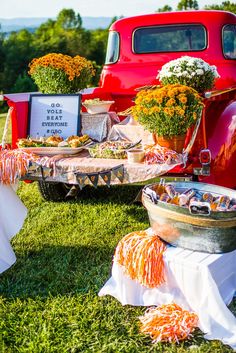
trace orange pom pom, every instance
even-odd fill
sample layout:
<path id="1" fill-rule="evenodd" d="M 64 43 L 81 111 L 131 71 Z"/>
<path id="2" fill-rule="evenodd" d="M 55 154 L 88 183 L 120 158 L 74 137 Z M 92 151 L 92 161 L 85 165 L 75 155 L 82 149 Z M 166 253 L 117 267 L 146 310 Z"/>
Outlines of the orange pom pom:
<path id="1" fill-rule="evenodd" d="M 162 342 L 178 342 L 185 339 L 189 338 L 194 330 L 198 324 L 198 316 L 194 313 L 184 310 L 179 306 L 174 303 L 172 304 L 165 304 L 158 307 L 149 308 L 142 317 L 139 318 L 141 322 L 141 326 L 140 330 L 144 333 L 150 335 L 153 343 Z"/>
<path id="2" fill-rule="evenodd" d="M 7 185 L 12 184 L 14 184 L 16 181 L 27 173 L 28 166 L 30 161 L 36 161 L 40 158 L 39 157 L 27 152 L 19 150 L 15 149 L 17 150 L 1 150 L 0 153 L 0 183 Z"/>
<path id="3" fill-rule="evenodd" d="M 152 288 L 157 286 L 165 282 L 163 253 L 166 248 L 165 244 L 160 239 L 157 235 L 151 235 L 146 231 L 138 231 L 127 234 L 119 243 L 115 252 L 114 260 L 124 268 L 126 273 L 131 279 L 135 279 L 141 284 L 147 287 Z"/>

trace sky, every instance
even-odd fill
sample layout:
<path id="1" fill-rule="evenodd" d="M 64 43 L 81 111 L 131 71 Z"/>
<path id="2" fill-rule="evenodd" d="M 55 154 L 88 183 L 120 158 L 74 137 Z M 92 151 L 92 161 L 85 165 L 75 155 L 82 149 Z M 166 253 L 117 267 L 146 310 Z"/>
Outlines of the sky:
<path id="1" fill-rule="evenodd" d="M 38 17 L 55 18 L 62 8 L 72 9 L 83 17 L 87 16 L 96 17 L 111 17 L 124 15 L 124 17 L 156 12 L 155 11 L 159 8 L 163 7 L 165 5 L 169 5 L 175 10 L 179 1 L 180 0 L 160 0 L 162 1 L 154 0 L 38 0 L 0 0 L 0 18 L 34 17 Z M 225 0 L 198 0 L 199 9 L 206 5 L 215 4 L 220 4 Z"/>

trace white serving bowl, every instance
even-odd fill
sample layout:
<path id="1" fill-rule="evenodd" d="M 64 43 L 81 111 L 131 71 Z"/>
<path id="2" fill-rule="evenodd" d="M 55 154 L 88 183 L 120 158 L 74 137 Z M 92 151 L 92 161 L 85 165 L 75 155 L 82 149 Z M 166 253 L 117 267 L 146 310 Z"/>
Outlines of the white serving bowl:
<path id="1" fill-rule="evenodd" d="M 105 113 L 109 111 L 110 107 L 114 102 L 115 101 L 99 101 L 101 102 L 93 103 L 82 103 L 85 108 L 86 108 L 88 113 L 90 114 L 94 114 Z"/>
<path id="2" fill-rule="evenodd" d="M 129 164 L 130 163 L 142 163 L 144 160 L 145 152 L 141 149 L 131 149 L 127 151 L 127 156 Z"/>

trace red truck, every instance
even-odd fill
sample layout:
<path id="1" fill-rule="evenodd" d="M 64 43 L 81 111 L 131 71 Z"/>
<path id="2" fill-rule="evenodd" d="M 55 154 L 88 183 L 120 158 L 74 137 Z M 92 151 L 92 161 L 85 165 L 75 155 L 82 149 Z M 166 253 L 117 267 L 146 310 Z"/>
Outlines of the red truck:
<path id="1" fill-rule="evenodd" d="M 157 75 L 162 66 L 169 61 L 186 55 L 201 58 L 211 65 L 215 65 L 220 76 L 213 91 L 208 93 L 204 101 L 205 105 L 204 112 L 195 142 L 190 152 L 186 167 L 177 167 L 168 174 L 181 177 L 188 175 L 193 179 L 232 188 L 236 188 L 236 15 L 229 12 L 219 11 L 184 11 L 178 12 L 160 13 L 124 18 L 117 21 L 110 26 L 105 64 L 100 77 L 99 87 L 87 89 L 82 94 L 82 99 L 101 98 L 115 101 L 111 109 L 118 113 L 133 105 L 133 99 L 137 93 L 136 89 L 141 86 L 158 84 Z M 28 97 L 21 94 L 12 95 L 5 95 L 9 106 L 13 106 L 12 125 L 13 131 L 12 136 L 13 148 L 18 138 L 27 137 Z"/>

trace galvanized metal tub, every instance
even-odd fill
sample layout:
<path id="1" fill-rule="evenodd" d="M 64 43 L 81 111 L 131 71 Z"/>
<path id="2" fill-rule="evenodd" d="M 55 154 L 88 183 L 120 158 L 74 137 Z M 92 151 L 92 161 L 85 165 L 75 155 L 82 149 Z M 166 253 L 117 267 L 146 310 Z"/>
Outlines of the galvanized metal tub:
<path id="1" fill-rule="evenodd" d="M 232 251 L 236 249 L 236 211 L 226 211 L 228 212 L 212 211 L 209 216 L 201 215 L 197 215 L 190 214 L 189 209 L 172 204 L 160 201 L 155 204 L 142 192 L 142 202 L 148 213 L 151 227 L 155 233 L 159 235 L 163 240 L 173 245 L 192 250 L 210 253 L 223 253 Z M 187 189 L 192 188 L 197 189 L 202 192 L 210 192 L 215 196 L 226 195 L 232 198 L 236 198 L 236 191 L 231 189 L 209 184 L 193 182 L 171 182 L 177 191 L 181 193 Z M 145 187 L 153 188 L 156 184 L 152 184 Z"/>

